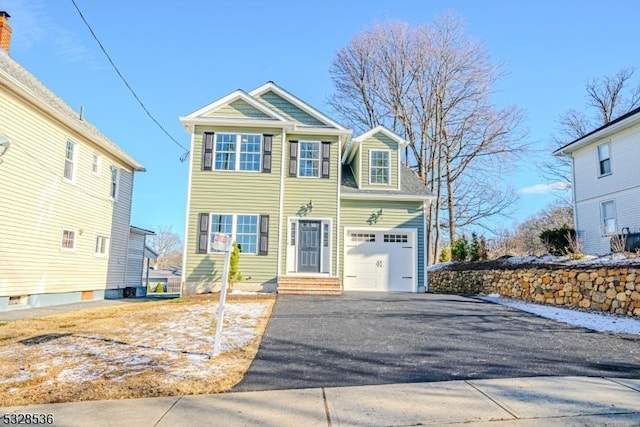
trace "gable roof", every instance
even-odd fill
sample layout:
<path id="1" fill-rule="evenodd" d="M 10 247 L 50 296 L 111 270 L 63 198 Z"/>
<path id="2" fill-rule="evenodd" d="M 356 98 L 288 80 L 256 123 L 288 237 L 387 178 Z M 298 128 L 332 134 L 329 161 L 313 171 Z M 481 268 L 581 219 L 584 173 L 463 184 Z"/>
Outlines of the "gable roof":
<path id="1" fill-rule="evenodd" d="M 281 122 L 285 124 L 291 123 L 289 120 L 264 104 L 258 101 L 252 96 L 240 89 L 239 89 L 207 105 L 180 119 L 183 123 L 187 123 L 196 119 L 200 119 L 209 113 L 212 112 L 225 105 L 230 104 L 238 100 L 242 100 L 257 110 L 263 113 L 272 120 Z"/>
<path id="2" fill-rule="evenodd" d="M 258 97 L 268 92 L 272 92 L 284 99 L 324 124 L 328 127 L 332 127 L 339 130 L 347 131 L 347 129 L 316 109 L 280 87 L 272 81 L 270 81 L 248 93 L 254 97 Z"/>
<path id="3" fill-rule="evenodd" d="M 381 125 L 379 125 L 374 128 L 352 139 L 352 140 L 346 147 L 342 159 L 343 163 L 348 163 L 352 161 L 359 146 L 366 140 L 379 133 L 381 133 L 393 140 L 400 146 L 404 146 L 409 143 L 394 132 Z"/>
<path id="4" fill-rule="evenodd" d="M 377 200 L 382 199 L 402 201 L 409 201 L 430 200 L 436 197 L 426 189 L 427 188 L 414 171 L 404 165 L 400 165 L 401 171 L 401 190 L 386 190 L 366 189 L 358 188 L 356 181 L 351 168 L 349 164 L 343 164 L 341 172 L 341 198 L 348 199 L 366 199 Z"/>
<path id="5" fill-rule="evenodd" d="M 4 50 L 0 49 L 0 85 L 5 85 L 10 89 L 59 121 L 77 132 L 99 147 L 136 171 L 145 171 L 144 166 L 135 160 L 95 127 L 84 119 L 60 98 L 28 71 L 10 57 Z"/>
<path id="6" fill-rule="evenodd" d="M 610 136 L 625 129 L 640 123 L 640 107 L 638 107 L 604 125 L 569 143 L 553 152 L 554 155 L 567 155 L 581 148 L 599 140 Z"/>

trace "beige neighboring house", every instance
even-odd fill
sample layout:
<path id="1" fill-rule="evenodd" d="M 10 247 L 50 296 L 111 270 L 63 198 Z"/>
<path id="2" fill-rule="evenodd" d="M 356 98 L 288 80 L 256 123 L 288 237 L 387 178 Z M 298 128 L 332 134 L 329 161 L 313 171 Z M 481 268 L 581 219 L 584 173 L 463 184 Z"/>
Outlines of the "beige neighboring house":
<path id="1" fill-rule="evenodd" d="M 96 129 L 8 55 L 11 31 L 7 21 L 9 14 L 0 11 L 0 146 L 0 302 L 0 311 L 20 307 L 34 307 L 122 296 L 126 285 L 131 206 L 134 171 L 144 171 L 144 167 Z"/>

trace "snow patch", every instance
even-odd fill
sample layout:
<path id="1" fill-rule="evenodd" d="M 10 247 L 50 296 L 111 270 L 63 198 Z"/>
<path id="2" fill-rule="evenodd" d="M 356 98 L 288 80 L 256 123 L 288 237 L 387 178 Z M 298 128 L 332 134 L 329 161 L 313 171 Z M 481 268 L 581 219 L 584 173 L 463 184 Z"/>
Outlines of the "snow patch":
<path id="1" fill-rule="evenodd" d="M 480 299 L 513 308 L 540 316 L 546 318 L 596 331 L 640 335 L 640 319 L 616 316 L 605 313 L 600 313 L 586 312 L 554 306 L 543 305 L 516 300 L 504 298 L 496 294 L 490 294 L 479 298 Z"/>

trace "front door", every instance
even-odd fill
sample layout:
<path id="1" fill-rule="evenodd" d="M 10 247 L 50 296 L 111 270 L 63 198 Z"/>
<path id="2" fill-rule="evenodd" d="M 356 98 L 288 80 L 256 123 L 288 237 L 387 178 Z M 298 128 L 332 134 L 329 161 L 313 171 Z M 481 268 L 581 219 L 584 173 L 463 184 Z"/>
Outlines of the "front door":
<path id="1" fill-rule="evenodd" d="M 297 272 L 320 272 L 320 254 L 321 246 L 320 242 L 321 230 L 321 221 L 308 221 L 300 220 L 299 223 L 298 261 Z"/>

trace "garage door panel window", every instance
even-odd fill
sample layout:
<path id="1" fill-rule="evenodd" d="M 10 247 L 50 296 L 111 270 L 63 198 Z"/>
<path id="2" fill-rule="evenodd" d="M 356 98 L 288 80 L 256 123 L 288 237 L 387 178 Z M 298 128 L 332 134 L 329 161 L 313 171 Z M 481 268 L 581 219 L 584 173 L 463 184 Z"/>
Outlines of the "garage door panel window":
<path id="1" fill-rule="evenodd" d="M 352 243 L 353 242 L 375 242 L 376 238 L 375 234 L 371 233 L 351 233 L 350 235 Z"/>
<path id="2" fill-rule="evenodd" d="M 406 234 L 384 234 L 383 239 L 385 243 L 407 243 L 408 241 L 408 235 Z"/>

